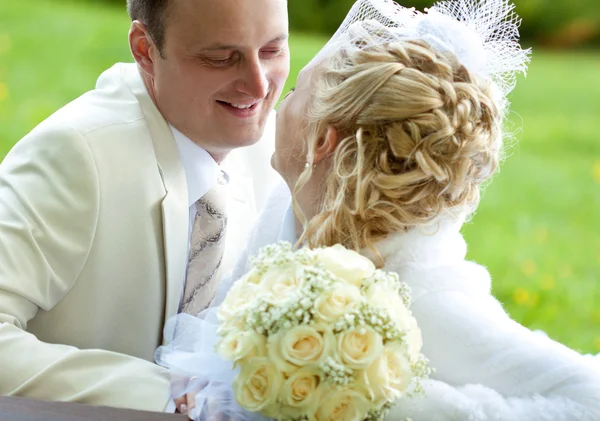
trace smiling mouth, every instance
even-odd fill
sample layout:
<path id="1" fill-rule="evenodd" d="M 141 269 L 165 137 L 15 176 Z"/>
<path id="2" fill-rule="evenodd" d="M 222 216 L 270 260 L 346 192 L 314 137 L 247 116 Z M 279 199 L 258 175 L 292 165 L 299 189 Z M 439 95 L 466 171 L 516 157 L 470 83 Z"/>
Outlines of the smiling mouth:
<path id="1" fill-rule="evenodd" d="M 238 104 L 222 101 L 216 100 L 221 106 L 234 115 L 238 117 L 250 117 L 254 115 L 259 106 L 260 101 L 249 104 Z"/>
<path id="2" fill-rule="evenodd" d="M 256 108 L 259 102 L 257 102 L 250 104 L 244 105 L 240 104 L 236 104 L 223 101 L 216 101 L 219 103 L 223 105 L 242 110 L 250 110 Z"/>

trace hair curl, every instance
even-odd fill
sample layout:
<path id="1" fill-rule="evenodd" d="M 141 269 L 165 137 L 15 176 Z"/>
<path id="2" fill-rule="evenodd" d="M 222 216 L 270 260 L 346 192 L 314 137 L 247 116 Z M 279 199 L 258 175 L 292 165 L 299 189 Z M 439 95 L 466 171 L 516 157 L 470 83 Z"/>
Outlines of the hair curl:
<path id="1" fill-rule="evenodd" d="M 473 75 L 451 53 L 435 52 L 425 41 L 403 41 L 350 51 L 341 50 L 314 71 L 312 97 L 308 104 L 306 134 L 309 162 L 319 140 L 330 125 L 337 129 L 340 139 L 332 158 L 331 170 L 325 181 L 319 211 L 310 221 L 304 221 L 305 229 L 301 241 L 312 247 L 340 244 L 357 251 L 367 247 L 378 253 L 372 244 L 389 234 L 433 222 L 443 211 L 458 207 L 472 213 L 479 202 L 481 185 L 493 175 L 499 164 L 502 145 L 502 128 L 503 114 L 497 92 L 492 84 Z M 311 177 L 313 169 L 309 165 L 299 178 L 294 190 L 295 196 Z"/>

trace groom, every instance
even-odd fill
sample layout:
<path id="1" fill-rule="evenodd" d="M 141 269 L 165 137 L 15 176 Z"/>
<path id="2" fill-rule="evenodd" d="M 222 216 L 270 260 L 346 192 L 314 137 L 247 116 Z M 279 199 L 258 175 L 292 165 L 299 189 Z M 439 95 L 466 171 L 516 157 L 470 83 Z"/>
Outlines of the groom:
<path id="1" fill-rule="evenodd" d="M 195 312 L 208 305 L 216 289 L 223 252 L 223 233 L 226 226 L 224 190 L 248 192 L 249 179 L 237 179 L 246 187 L 236 187 L 234 174 L 227 174 L 219 165 L 232 150 L 257 143 L 289 72 L 287 0 L 127 0 L 132 22 L 128 40 L 136 64 L 117 64 L 101 75 L 95 88 L 53 114 L 19 142 L 0 165 L 0 394 L 160 411 L 164 409 L 169 399 L 169 377 L 152 362 L 154 349 L 161 344 L 164 320 L 180 311 Z M 252 172 L 235 164 L 236 169 L 250 176 Z"/>

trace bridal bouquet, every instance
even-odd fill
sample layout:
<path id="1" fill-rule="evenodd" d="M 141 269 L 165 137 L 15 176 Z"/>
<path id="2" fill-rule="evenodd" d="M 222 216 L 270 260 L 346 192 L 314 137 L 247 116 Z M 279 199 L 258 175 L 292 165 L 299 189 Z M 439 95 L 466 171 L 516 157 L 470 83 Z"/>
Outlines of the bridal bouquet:
<path id="1" fill-rule="evenodd" d="M 419 391 L 419 382 L 430 373 L 426 360 L 420 352 L 422 344 L 420 331 L 409 309 L 410 304 L 409 287 L 398 280 L 398 275 L 377 270 L 370 260 L 341 246 L 293 251 L 288 242 L 265 247 L 254 261 L 252 270 L 235 283 L 217 313 L 219 321 L 217 352 L 224 359 L 232 362 L 239 371 L 233 382 L 233 392 L 238 403 L 247 410 L 280 420 L 382 420 L 393 401 Z"/>

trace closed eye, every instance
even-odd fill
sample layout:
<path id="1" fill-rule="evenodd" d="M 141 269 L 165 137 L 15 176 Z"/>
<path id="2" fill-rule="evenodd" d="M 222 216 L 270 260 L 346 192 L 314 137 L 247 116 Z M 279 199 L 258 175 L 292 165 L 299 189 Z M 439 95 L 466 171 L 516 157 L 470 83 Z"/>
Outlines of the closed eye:
<path id="1" fill-rule="evenodd" d="M 207 59 L 208 62 L 212 65 L 219 67 L 225 66 L 232 62 L 232 59 L 230 58 L 226 58 L 228 59 Z"/>
<path id="2" fill-rule="evenodd" d="M 275 48 L 271 49 L 266 49 L 261 51 L 260 53 L 262 58 L 273 58 L 278 56 L 282 54 L 284 50 L 281 48 Z"/>
<path id="3" fill-rule="evenodd" d="M 237 58 L 235 54 L 228 57 L 222 58 L 218 58 L 202 57 L 202 60 L 206 62 L 209 65 L 215 67 L 225 67 L 230 65 L 234 63 L 236 59 Z"/>

